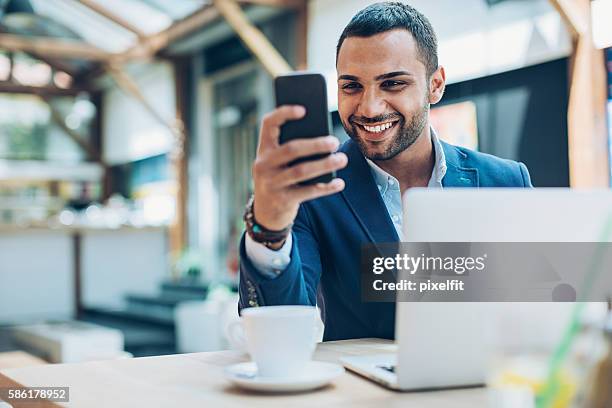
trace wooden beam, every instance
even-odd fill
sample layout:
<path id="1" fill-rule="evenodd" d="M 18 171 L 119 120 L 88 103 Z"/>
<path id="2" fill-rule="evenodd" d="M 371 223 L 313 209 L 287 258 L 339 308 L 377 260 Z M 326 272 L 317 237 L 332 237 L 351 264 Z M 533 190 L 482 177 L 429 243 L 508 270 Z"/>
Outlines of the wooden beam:
<path id="1" fill-rule="evenodd" d="M 609 157 L 606 112 L 607 88 L 604 55 L 602 50 L 595 49 L 590 35 L 585 35 L 578 38 L 571 60 L 570 89 L 568 108 L 568 146 L 570 177 L 570 186 L 575 187 L 602 187 L 606 188 L 610 186 L 609 171 Z"/>
<path id="2" fill-rule="evenodd" d="M 139 43 L 124 52 L 116 53 L 108 52 L 90 44 L 80 41 L 43 37 L 32 37 L 4 33 L 0 33 L 0 50 L 25 52 L 75 77 L 82 77 L 60 61 L 49 62 L 48 58 L 79 59 L 108 63 L 112 61 L 121 64 L 133 59 L 144 59 L 151 58 L 160 51 L 178 39 L 193 32 L 220 18 L 219 8 L 211 6 L 205 6 L 192 14 L 176 22 L 161 32 L 148 36 L 137 27 L 93 0 L 74 0 L 80 3 L 135 34 L 139 37 Z M 253 26 L 234 0 L 215 2 L 221 4 L 220 9 L 224 10 L 226 19 L 268 71 L 277 73 L 290 71 L 292 69 L 269 43 L 263 34 Z M 293 8 L 298 9 L 300 13 L 304 12 L 307 0 L 240 0 L 241 3 Z M 300 63 L 304 60 L 305 51 L 299 48 Z M 304 32 L 303 24 L 299 31 Z"/>
<path id="3" fill-rule="evenodd" d="M 113 54 L 100 49 L 92 45 L 79 41 L 53 39 L 46 37 L 28 37 L 9 34 L 0 34 L 0 49 L 11 51 L 20 51 L 28 53 L 35 53 L 39 55 L 60 58 L 67 58 L 93 60 L 104 61 L 109 60 Z"/>
<path id="4" fill-rule="evenodd" d="M 585 13 L 583 8 L 579 6 L 577 0 L 549 0 L 550 3 L 556 10 L 562 18 L 573 37 L 585 35 L 590 28 L 590 17 Z"/>
<path id="5" fill-rule="evenodd" d="M 122 63 L 134 58 L 150 58 L 174 41 L 201 28 L 206 25 L 219 18 L 219 13 L 213 6 L 205 6 L 196 12 L 176 22 L 166 29 L 158 33 L 149 36 L 143 39 L 140 43 L 118 56 L 116 63 Z"/>
<path id="6" fill-rule="evenodd" d="M 590 0 L 550 0 L 561 15 L 573 36 L 573 49 L 570 61 L 570 85 L 567 117 L 568 121 L 568 154 L 570 178 L 570 186 L 582 188 L 605 187 L 610 186 L 608 139 L 606 127 L 606 110 L 607 90 L 604 57 L 603 51 L 595 49 L 593 44 L 590 24 Z"/>
<path id="7" fill-rule="evenodd" d="M 158 33 L 143 38 L 137 45 L 126 51 L 120 54 L 116 60 L 119 64 L 135 58 L 150 58 L 163 49 L 167 47 L 173 42 L 207 25 L 220 18 L 219 10 L 216 7 L 208 5 L 203 7 L 189 16 L 175 22 L 168 28 Z M 241 3 L 293 8 L 298 8 L 307 4 L 307 0 L 241 0 Z"/>
<path id="8" fill-rule="evenodd" d="M 189 144 L 188 143 L 189 131 L 187 125 L 189 122 L 188 113 L 189 99 L 188 101 L 189 92 L 188 92 L 190 73 L 189 58 L 173 58 L 175 86 L 176 117 L 179 122 L 185 124 L 183 128 L 183 137 L 179 139 L 172 158 L 172 167 L 177 182 L 176 187 L 176 212 L 175 219 L 170 230 L 170 246 L 173 253 L 179 254 L 188 246 L 188 237 L 189 225 L 187 221 L 187 206 L 189 186 L 188 167 Z"/>
<path id="9" fill-rule="evenodd" d="M 214 5 L 227 22 L 234 30 L 242 41 L 255 56 L 264 67 L 269 74 L 273 77 L 293 71 L 291 67 L 269 41 L 262 32 L 251 23 L 246 15 L 235 0 L 213 0 Z"/>
<path id="10" fill-rule="evenodd" d="M 307 47 L 308 41 L 308 5 L 306 1 L 301 6 L 296 9 L 297 14 L 296 18 L 297 20 L 295 28 L 296 32 L 296 52 L 297 58 L 296 65 L 299 70 L 306 70 L 308 67 L 308 51 Z"/>
<path id="11" fill-rule="evenodd" d="M 152 59 L 157 53 L 168 46 L 173 42 L 191 33 L 216 20 L 220 17 L 218 11 L 212 6 L 205 6 L 192 14 L 182 19 L 175 22 L 169 27 L 158 33 L 146 36 L 140 40 L 137 44 L 123 52 L 114 54 L 107 61 L 110 65 L 111 61 L 116 67 L 135 59 L 142 60 Z M 79 76 L 78 80 L 90 80 L 99 76 L 104 73 L 110 72 L 108 67 L 98 67 L 86 75 Z"/>
<path id="12" fill-rule="evenodd" d="M 106 165 L 102 159 L 100 153 L 77 133 L 65 125 L 65 119 L 61 112 L 53 105 L 51 99 L 45 95 L 38 95 L 47 104 L 50 110 L 52 120 L 84 151 L 85 151 L 89 159 L 98 162 L 103 166 L 106 167 Z"/>
<path id="13" fill-rule="evenodd" d="M 63 71 L 74 77 L 78 73 L 70 66 L 66 63 L 56 58 L 49 58 L 48 56 L 40 55 L 34 52 L 27 52 L 27 54 L 34 58 L 46 63 L 54 69 Z M 5 34 L 11 34 L 0 28 L 0 35 Z M 9 52 L 10 59 L 12 59 L 13 53 Z"/>
<path id="14" fill-rule="evenodd" d="M 45 63 L 57 71 L 62 71 L 68 74 L 73 78 L 80 73 L 64 61 L 57 58 L 51 58 L 47 56 L 42 56 L 32 52 L 31 51 L 28 55 Z"/>
<path id="15" fill-rule="evenodd" d="M 60 96 L 75 96 L 84 91 L 89 91 L 85 88 L 69 88 L 65 89 L 53 86 L 34 86 L 24 85 L 9 81 L 0 81 L 0 93 L 34 94 L 35 95 Z"/>
<path id="16" fill-rule="evenodd" d="M 137 35 L 141 39 L 146 38 L 146 33 L 145 33 L 137 27 L 122 17 L 114 13 L 102 5 L 98 2 L 91 0 L 77 0 L 77 1 L 93 11 L 116 24 L 129 31 Z"/>
<path id="17" fill-rule="evenodd" d="M 134 79 L 119 65 L 115 63 L 109 63 L 107 67 L 108 72 L 119 87 L 121 89 L 140 103 L 151 115 L 155 120 L 170 131 L 174 136 L 181 136 L 183 124 L 179 123 L 173 123 L 161 115 L 150 103 L 143 94 Z"/>

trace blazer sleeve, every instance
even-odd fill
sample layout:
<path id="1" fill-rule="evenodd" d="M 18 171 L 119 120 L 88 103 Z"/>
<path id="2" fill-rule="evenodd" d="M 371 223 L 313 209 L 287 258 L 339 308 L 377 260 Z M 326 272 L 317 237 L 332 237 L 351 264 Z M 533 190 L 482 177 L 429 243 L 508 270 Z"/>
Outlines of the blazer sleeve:
<path id="1" fill-rule="evenodd" d="M 525 164 L 521 162 L 519 162 L 519 168 L 523 182 L 523 186 L 526 187 L 533 187 L 528 170 Z"/>
<path id="2" fill-rule="evenodd" d="M 308 211 L 305 205 L 301 205 L 292 229 L 292 237 L 293 243 L 291 251 L 289 265 L 272 278 L 265 276 L 258 271 L 246 255 L 244 233 L 240 245 L 240 272 L 239 295 L 239 312 L 242 308 L 272 305 L 316 305 L 317 290 L 321 273 L 321 263 L 318 243 L 313 230 Z"/>

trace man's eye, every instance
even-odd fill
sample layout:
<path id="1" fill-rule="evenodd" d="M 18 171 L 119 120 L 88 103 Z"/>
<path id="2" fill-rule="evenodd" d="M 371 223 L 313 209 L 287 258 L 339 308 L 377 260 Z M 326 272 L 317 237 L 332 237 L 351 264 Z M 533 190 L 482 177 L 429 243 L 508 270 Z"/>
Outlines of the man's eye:
<path id="1" fill-rule="evenodd" d="M 401 81 L 389 80 L 387 80 L 382 83 L 382 87 L 387 88 L 393 88 L 405 85 L 405 83 Z"/>
<path id="2" fill-rule="evenodd" d="M 347 83 L 341 86 L 343 87 L 340 87 L 344 90 L 353 90 L 361 88 L 361 86 L 360 84 L 355 82 L 350 82 L 352 83 Z"/>

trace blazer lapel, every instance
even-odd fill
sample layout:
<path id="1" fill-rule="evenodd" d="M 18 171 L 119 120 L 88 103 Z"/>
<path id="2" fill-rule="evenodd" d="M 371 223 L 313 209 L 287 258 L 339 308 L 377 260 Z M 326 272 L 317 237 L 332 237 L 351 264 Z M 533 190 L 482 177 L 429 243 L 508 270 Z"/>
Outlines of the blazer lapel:
<path id="1" fill-rule="evenodd" d="M 478 169 L 465 166 L 465 161 L 468 156 L 455 146 L 449 144 L 441 141 L 445 156 L 446 159 L 447 169 L 446 173 L 442 180 L 443 187 L 479 187 L 479 180 Z"/>
<path id="2" fill-rule="evenodd" d="M 348 166 L 338 172 L 338 176 L 345 181 L 345 188 L 341 194 L 349 208 L 370 241 L 374 243 L 397 242 L 399 238 L 381 196 L 375 183 L 369 166 L 366 161 L 357 144 L 350 140 L 339 149 L 348 156 Z M 443 187 L 479 187 L 478 169 L 464 165 L 467 155 L 456 147 L 441 141 L 446 160 L 447 170 L 442 182 Z"/>
<path id="3" fill-rule="evenodd" d="M 399 238 L 374 180 L 369 166 L 356 143 L 351 140 L 343 145 L 341 150 L 348 156 L 348 166 L 338 172 L 338 176 L 345 181 L 345 188 L 341 194 L 370 241 L 374 243 L 397 242 Z"/>

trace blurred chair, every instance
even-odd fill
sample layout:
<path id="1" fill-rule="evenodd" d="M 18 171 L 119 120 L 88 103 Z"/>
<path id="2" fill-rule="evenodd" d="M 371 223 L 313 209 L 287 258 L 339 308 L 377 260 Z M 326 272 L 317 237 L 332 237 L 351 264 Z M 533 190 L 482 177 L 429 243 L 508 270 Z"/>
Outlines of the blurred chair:
<path id="1" fill-rule="evenodd" d="M 212 351 L 228 349 L 229 345 L 224 329 L 229 322 L 238 319 L 237 305 L 238 301 L 238 295 L 221 290 L 216 290 L 211 293 L 206 301 L 188 301 L 179 303 L 175 310 L 176 337 L 177 351 L 182 353 Z"/>
<path id="2" fill-rule="evenodd" d="M 33 353 L 45 357 L 50 363 L 74 363 L 97 360 L 103 360 L 132 357 L 130 353 L 124 352 L 124 340 L 123 333 L 118 330 L 90 323 L 75 321 L 67 321 L 65 322 L 36 324 L 25 326 L 17 326 L 12 329 L 12 336 L 16 344 Z"/>

